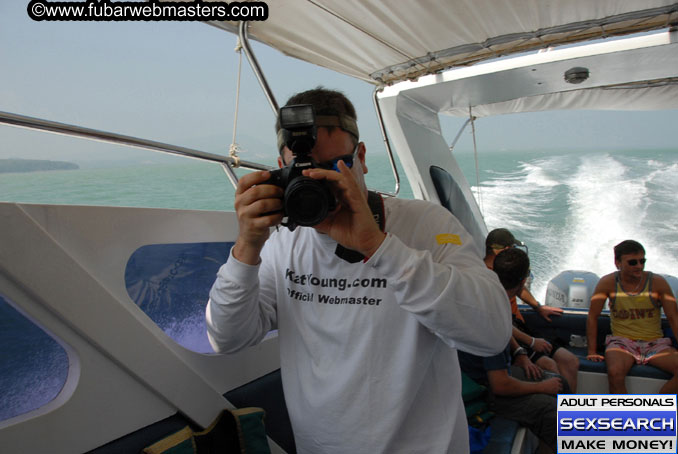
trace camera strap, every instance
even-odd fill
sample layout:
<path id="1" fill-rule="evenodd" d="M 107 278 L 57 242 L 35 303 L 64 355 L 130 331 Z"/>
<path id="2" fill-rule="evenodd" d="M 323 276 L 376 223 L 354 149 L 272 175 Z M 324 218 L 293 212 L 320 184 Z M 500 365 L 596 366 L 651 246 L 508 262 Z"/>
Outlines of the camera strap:
<path id="1" fill-rule="evenodd" d="M 385 223 L 384 206 L 382 197 L 378 192 L 372 191 L 368 191 L 368 196 L 367 201 L 376 223 L 378 224 L 381 231 L 385 231 Z M 354 250 L 348 249 L 339 244 L 338 243 L 335 252 L 337 256 L 350 263 L 356 263 L 364 260 L 366 256 Z"/>

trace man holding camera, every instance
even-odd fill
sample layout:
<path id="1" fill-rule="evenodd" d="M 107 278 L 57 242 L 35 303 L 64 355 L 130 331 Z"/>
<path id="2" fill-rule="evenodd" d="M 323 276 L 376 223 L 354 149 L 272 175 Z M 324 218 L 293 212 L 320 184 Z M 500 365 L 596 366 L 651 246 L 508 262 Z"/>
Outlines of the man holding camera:
<path id="1" fill-rule="evenodd" d="M 384 199 L 367 191 L 364 180 L 366 147 L 359 140 L 355 109 L 342 93 L 319 88 L 293 96 L 286 105 L 313 105 L 318 135 L 310 153 L 314 164 L 300 171 L 304 176 L 329 187 L 336 200 L 336 207 L 313 228 L 280 229 L 269 236 L 270 228 L 279 225 L 290 212 L 283 185 L 273 184 L 272 172 L 255 172 L 240 178 L 235 205 L 240 227 L 239 235 L 226 264 L 219 271 L 206 311 L 209 340 L 217 352 L 234 352 L 260 342 L 271 329 L 279 329 L 282 381 L 298 453 L 467 453 L 469 448 L 465 414 L 463 407 L 457 347 L 484 357 L 503 351 L 511 334 L 510 310 L 506 294 L 496 275 L 485 267 L 470 236 L 448 210 L 421 200 Z M 305 158 L 291 152 L 289 135 L 281 145 L 280 166 L 289 166 Z"/>

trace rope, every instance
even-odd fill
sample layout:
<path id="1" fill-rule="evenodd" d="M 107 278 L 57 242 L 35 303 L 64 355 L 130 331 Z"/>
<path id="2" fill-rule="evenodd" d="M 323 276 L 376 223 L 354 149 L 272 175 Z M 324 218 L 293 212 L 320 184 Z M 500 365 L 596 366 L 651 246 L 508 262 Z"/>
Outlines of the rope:
<path id="1" fill-rule="evenodd" d="M 235 167 L 239 166 L 239 160 L 238 153 L 240 148 L 236 141 L 237 126 L 239 107 L 240 90 L 242 62 L 242 46 L 239 37 L 234 51 L 239 54 L 239 60 L 237 76 L 236 94 L 234 118 L 232 142 L 229 148 L 229 156 L 233 158 Z"/>
<path id="2" fill-rule="evenodd" d="M 472 114 L 472 108 L 473 107 L 469 106 L 469 115 L 471 123 L 473 141 L 474 153 L 475 164 L 476 180 L 476 185 L 477 189 L 476 192 L 479 205 L 481 212 L 484 218 L 484 208 L 482 198 L 480 182 L 479 175 L 479 170 L 478 155 L 476 138 L 474 118 Z"/>

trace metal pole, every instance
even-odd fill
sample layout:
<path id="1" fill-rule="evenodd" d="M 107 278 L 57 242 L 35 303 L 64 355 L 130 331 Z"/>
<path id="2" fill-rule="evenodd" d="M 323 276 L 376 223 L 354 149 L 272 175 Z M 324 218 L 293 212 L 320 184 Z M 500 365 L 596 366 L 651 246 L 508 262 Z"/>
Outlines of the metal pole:
<path id="1" fill-rule="evenodd" d="M 463 131 L 464 131 L 468 124 L 475 120 L 475 117 L 470 117 L 462 126 L 458 132 L 455 138 L 449 148 L 450 151 L 453 151 L 453 149 L 460 137 Z"/>
<path id="2" fill-rule="evenodd" d="M 5 112 L 0 111 L 0 124 L 63 135 L 136 148 L 177 155 L 190 158 L 214 162 L 236 167 L 238 166 L 254 170 L 271 170 L 273 167 L 251 162 L 239 160 L 231 157 L 214 154 L 179 146 L 134 137 L 125 135 L 88 128 Z"/>
<path id="3" fill-rule="evenodd" d="M 383 116 L 379 104 L 377 96 L 379 89 L 378 87 L 373 93 L 373 101 L 383 139 L 387 152 L 393 173 L 395 181 L 395 188 L 393 193 L 384 193 L 391 196 L 397 196 L 399 192 L 400 188 L 400 180 L 397 168 L 395 162 L 390 144 L 383 121 Z"/>
<path id="4" fill-rule="evenodd" d="M 239 36 L 242 47 L 255 75 L 261 86 L 273 110 L 276 117 L 278 116 L 279 107 L 276 101 L 272 91 L 266 80 L 255 56 L 251 49 L 247 30 L 248 22 L 246 21 L 242 21 L 239 26 Z"/>

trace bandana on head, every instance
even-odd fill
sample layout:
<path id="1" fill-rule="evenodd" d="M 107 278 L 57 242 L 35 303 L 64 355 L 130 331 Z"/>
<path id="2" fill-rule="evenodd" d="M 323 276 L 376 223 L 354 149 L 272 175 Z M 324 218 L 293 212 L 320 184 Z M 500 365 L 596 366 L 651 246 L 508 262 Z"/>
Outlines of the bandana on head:
<path id="1" fill-rule="evenodd" d="M 352 118 L 347 115 L 320 115 L 315 117 L 315 124 L 319 127 L 337 127 L 353 135 L 359 141 L 359 132 L 357 122 Z M 280 151 L 284 148 L 285 144 L 282 131 L 280 128 L 277 132 L 277 140 L 278 150 Z"/>

